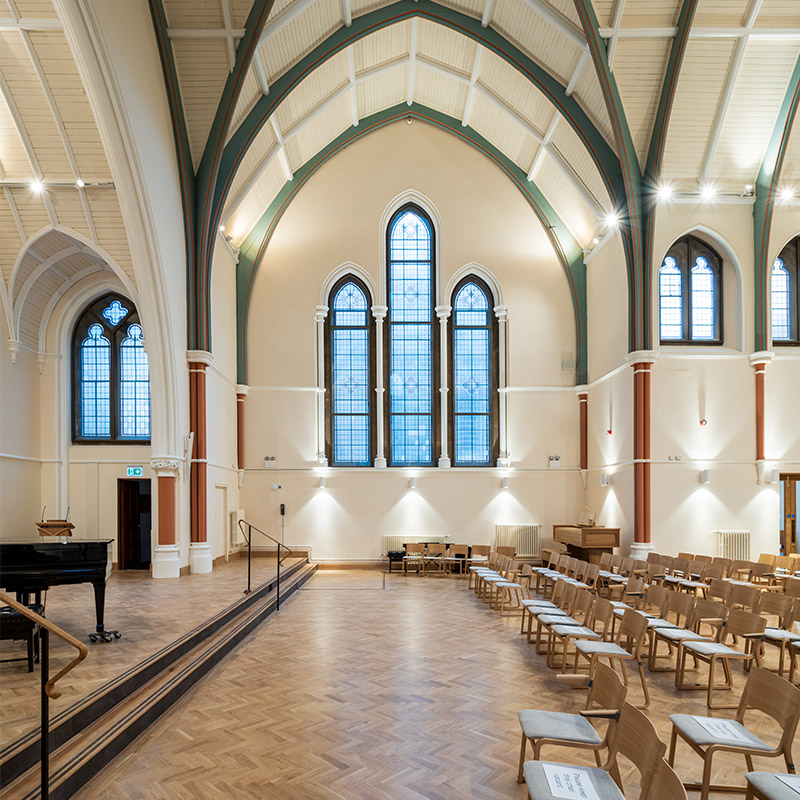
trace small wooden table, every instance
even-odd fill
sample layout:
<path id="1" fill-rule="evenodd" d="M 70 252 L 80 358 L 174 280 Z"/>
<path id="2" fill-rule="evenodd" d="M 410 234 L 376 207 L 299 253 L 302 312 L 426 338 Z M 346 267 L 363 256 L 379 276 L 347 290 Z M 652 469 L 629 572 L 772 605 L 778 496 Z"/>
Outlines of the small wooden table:
<path id="1" fill-rule="evenodd" d="M 603 553 L 612 553 L 614 547 L 618 547 L 620 542 L 620 529 L 596 526 L 560 524 L 553 526 L 553 539 L 566 545 L 568 553 L 573 557 L 592 563 L 599 563 Z"/>

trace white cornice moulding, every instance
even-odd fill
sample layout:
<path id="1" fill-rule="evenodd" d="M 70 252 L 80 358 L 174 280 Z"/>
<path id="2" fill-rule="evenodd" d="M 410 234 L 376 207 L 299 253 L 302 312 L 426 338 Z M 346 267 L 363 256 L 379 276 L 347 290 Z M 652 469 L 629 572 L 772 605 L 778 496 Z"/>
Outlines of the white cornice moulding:
<path id="1" fill-rule="evenodd" d="M 151 457 L 150 462 L 151 471 L 158 477 L 176 477 L 180 472 L 182 461 L 176 458 L 159 456 L 160 457 Z"/>
<path id="2" fill-rule="evenodd" d="M 640 350 L 638 351 L 632 351 L 625 356 L 625 360 L 627 364 L 632 366 L 639 363 L 654 363 L 658 357 L 658 352 L 651 350 Z"/>
<path id="3" fill-rule="evenodd" d="M 749 355 L 750 364 L 754 366 L 762 364 L 768 364 L 774 359 L 774 353 L 770 351 L 757 351 Z"/>
<path id="4" fill-rule="evenodd" d="M 213 354 L 207 351 L 199 350 L 187 350 L 187 361 L 190 363 L 202 363 L 207 365 L 211 365 L 214 358 Z"/>

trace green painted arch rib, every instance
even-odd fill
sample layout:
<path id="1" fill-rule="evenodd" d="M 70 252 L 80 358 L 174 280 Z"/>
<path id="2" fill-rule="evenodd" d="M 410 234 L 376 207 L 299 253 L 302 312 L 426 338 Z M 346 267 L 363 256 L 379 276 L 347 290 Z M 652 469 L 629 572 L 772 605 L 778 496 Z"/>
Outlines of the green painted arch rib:
<path id="1" fill-rule="evenodd" d="M 190 342 L 193 349 L 211 350 L 210 333 L 210 303 L 209 292 L 211 259 L 218 224 L 211 224 L 214 196 L 225 144 L 238 100 L 251 62 L 256 52 L 261 33 L 274 4 L 274 0 L 254 0 L 245 24 L 245 34 L 236 47 L 235 63 L 227 78 L 206 142 L 196 174 L 195 207 L 195 232 L 197 244 L 197 256 L 192 268 L 196 273 L 192 278 L 196 283 L 193 312 L 190 312 Z"/>
<path id="2" fill-rule="evenodd" d="M 582 248 L 535 185 L 527 180 L 526 174 L 515 164 L 475 131 L 458 120 L 424 106 L 401 104 L 361 119 L 358 126 L 349 128 L 297 170 L 292 181 L 286 183 L 241 246 L 237 274 L 237 335 L 238 381 L 247 384 L 247 327 L 254 279 L 271 237 L 284 213 L 304 184 L 324 163 L 350 145 L 377 130 L 411 117 L 451 133 L 476 148 L 496 164 L 521 192 L 542 224 L 565 272 L 575 315 L 577 384 L 585 384 L 587 371 L 586 328 L 586 274 Z"/>
<path id="3" fill-rule="evenodd" d="M 756 198 L 753 210 L 754 226 L 755 328 L 755 351 L 765 350 L 769 346 L 771 335 L 769 327 L 769 290 L 771 271 L 769 260 L 769 245 L 776 194 L 793 125 L 800 102 L 800 57 L 798 57 L 760 168 L 755 185 Z"/>
<path id="4" fill-rule="evenodd" d="M 650 301 L 654 285 L 655 266 L 653 262 L 653 252 L 656 214 L 657 214 L 656 193 L 659 182 L 670 119 L 683 60 L 689 40 L 689 35 L 699 0 L 684 0 L 678 20 L 676 36 L 673 40 L 651 135 L 645 170 L 644 187 L 643 225 L 646 286 L 645 309 L 645 323 L 650 330 L 653 324 L 649 314 L 654 304 Z"/>
<path id="5" fill-rule="evenodd" d="M 187 312 L 189 316 L 187 334 L 191 348 L 191 332 L 194 326 L 194 305 L 193 301 L 196 291 L 196 276 L 194 268 L 196 253 L 195 226 L 195 175 L 180 89 L 171 43 L 168 36 L 166 15 L 161 0 L 150 0 L 149 4 L 162 68 L 169 105 L 174 138 L 181 191 L 186 256 L 187 262 Z"/>
<path id="6" fill-rule="evenodd" d="M 649 278 L 644 267 L 644 250 L 642 232 L 642 178 L 637 156 L 615 79 L 608 64 L 606 47 L 599 33 L 599 27 L 591 0 L 573 0 L 589 47 L 601 88 L 617 146 L 626 202 L 625 207 L 617 206 L 624 232 L 623 240 L 626 246 L 626 257 L 629 273 L 630 316 L 629 345 L 632 350 L 650 349 L 650 331 L 644 323 L 649 314 L 647 299 L 647 285 Z"/>
<path id="7" fill-rule="evenodd" d="M 217 185 L 211 224 L 218 225 L 222 210 L 239 164 L 259 131 L 281 103 L 302 80 L 332 57 L 354 43 L 380 30 L 413 18 L 420 18 L 443 26 L 462 34 L 498 56 L 518 71 L 546 96 L 577 134 L 596 166 L 615 207 L 623 210 L 625 205 L 625 191 L 617 155 L 573 96 L 566 96 L 565 86 L 495 30 L 482 27 L 479 21 L 431 0 L 400 0 L 392 4 L 354 18 L 351 26 L 338 29 L 271 85 L 269 94 L 260 98 L 226 145 Z"/>

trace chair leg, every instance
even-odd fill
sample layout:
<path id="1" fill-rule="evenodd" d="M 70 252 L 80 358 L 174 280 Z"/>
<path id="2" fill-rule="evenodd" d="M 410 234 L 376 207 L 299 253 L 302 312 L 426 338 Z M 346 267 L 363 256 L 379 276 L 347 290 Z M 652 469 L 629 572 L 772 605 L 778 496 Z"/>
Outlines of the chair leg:
<path id="1" fill-rule="evenodd" d="M 707 752 L 704 758 L 703 779 L 701 789 L 701 800 L 708 800 L 710 788 L 711 768 L 712 752 Z"/>
<path id="2" fill-rule="evenodd" d="M 669 752 L 667 760 L 668 764 L 672 767 L 674 767 L 674 762 L 677 740 L 677 730 L 673 724 L 670 742 Z"/>
<path id="3" fill-rule="evenodd" d="M 523 767 L 525 759 L 527 742 L 527 738 L 523 731 L 521 738 L 521 743 L 517 782 L 521 784 L 524 780 Z"/>
<path id="4" fill-rule="evenodd" d="M 645 702 L 643 706 L 639 706 L 639 708 L 647 708 L 650 703 L 650 698 L 643 666 L 642 662 L 638 661 L 637 663 L 641 681 L 643 692 Z"/>

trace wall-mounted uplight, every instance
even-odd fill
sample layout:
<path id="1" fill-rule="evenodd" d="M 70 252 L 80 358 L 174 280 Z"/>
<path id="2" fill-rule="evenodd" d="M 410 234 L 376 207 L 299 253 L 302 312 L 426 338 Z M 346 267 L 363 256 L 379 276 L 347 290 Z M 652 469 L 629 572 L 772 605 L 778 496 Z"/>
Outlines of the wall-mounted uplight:
<path id="1" fill-rule="evenodd" d="M 506 476 L 502 478 L 501 485 L 503 489 L 508 489 L 509 487 L 509 478 Z"/>
<path id="2" fill-rule="evenodd" d="M 412 490 L 417 488 L 416 487 L 416 478 L 412 477 L 409 482 L 409 486 Z"/>
<path id="3" fill-rule="evenodd" d="M 605 487 L 612 485 L 612 476 L 607 473 L 601 473 L 600 478 L 600 486 Z"/>
<path id="4" fill-rule="evenodd" d="M 323 476 L 319 478 L 319 488 L 325 488 L 326 486 L 326 478 Z"/>
<path id="5" fill-rule="evenodd" d="M 700 471 L 700 483 L 707 484 L 711 483 L 711 469 L 705 469 Z"/>

